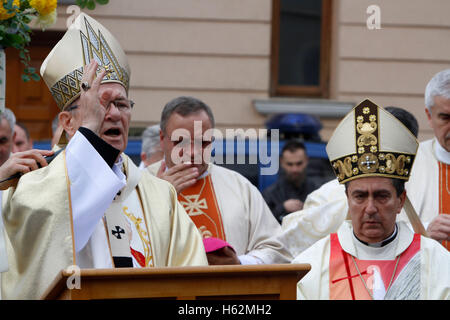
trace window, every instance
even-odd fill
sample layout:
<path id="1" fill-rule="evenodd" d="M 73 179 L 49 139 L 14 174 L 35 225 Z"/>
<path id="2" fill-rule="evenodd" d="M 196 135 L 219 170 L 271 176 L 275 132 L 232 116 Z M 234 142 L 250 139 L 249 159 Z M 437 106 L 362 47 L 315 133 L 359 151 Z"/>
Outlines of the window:
<path id="1" fill-rule="evenodd" d="M 273 0 L 272 35 L 271 80 L 271 96 L 324 97 L 328 97 L 330 48 L 331 0 Z"/>

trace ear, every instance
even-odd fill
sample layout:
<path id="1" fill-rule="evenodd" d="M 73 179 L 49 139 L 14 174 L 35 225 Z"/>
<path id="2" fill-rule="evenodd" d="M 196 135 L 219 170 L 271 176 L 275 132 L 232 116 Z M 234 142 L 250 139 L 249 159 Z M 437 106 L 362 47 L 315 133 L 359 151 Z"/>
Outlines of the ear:
<path id="1" fill-rule="evenodd" d="M 162 150 L 164 150 L 163 146 L 164 134 L 162 130 L 160 129 L 159 135 L 160 137 L 160 146 Z"/>
<path id="2" fill-rule="evenodd" d="M 58 114 L 59 123 L 68 134 L 70 138 L 75 134 L 79 127 L 75 127 L 72 114 L 67 111 L 63 111 Z"/>
<path id="3" fill-rule="evenodd" d="M 402 194 L 399 197 L 399 201 L 400 201 L 397 214 L 399 214 L 401 211 L 404 205 L 406 198 L 406 190 L 404 190 Z"/>
<path id="4" fill-rule="evenodd" d="M 425 108 L 425 112 L 427 116 L 428 120 L 430 126 L 433 127 L 432 118 L 431 111 L 427 108 Z"/>

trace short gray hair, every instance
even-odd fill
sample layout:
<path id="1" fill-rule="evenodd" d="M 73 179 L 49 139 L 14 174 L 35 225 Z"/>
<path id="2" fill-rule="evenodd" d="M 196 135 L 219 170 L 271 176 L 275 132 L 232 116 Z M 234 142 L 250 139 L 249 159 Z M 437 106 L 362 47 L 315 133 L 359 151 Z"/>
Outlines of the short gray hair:
<path id="1" fill-rule="evenodd" d="M 434 98 L 437 96 L 441 96 L 450 99 L 450 69 L 446 69 L 441 71 L 434 75 L 427 85 L 425 91 L 425 106 L 431 113 L 431 109 L 434 105 Z"/>
<path id="2" fill-rule="evenodd" d="M 5 108 L 5 111 L 0 114 L 1 119 L 6 119 L 10 127 L 12 133 L 14 132 L 14 128 L 16 123 L 16 118 L 11 109 Z"/>
<path id="3" fill-rule="evenodd" d="M 210 107 L 200 100 L 196 98 L 192 97 L 184 96 L 180 96 L 168 102 L 165 106 L 162 112 L 160 124 L 161 129 L 164 134 L 166 133 L 167 123 L 170 117 L 174 112 L 184 117 L 189 115 L 199 113 L 197 112 L 205 111 L 207 114 L 211 123 L 211 125 L 214 129 L 215 124 L 214 117 Z"/>
<path id="4" fill-rule="evenodd" d="M 146 157 L 150 157 L 156 152 L 162 151 L 162 150 L 160 146 L 160 128 L 159 124 L 151 126 L 150 126 L 145 129 L 142 134 L 142 143 L 141 152 L 143 152 L 148 156 Z"/>

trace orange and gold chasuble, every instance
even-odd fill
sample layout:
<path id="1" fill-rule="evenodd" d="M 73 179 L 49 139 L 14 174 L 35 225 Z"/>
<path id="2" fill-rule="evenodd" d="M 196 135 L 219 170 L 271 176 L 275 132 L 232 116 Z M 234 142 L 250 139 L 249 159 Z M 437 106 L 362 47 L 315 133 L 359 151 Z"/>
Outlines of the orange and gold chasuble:
<path id="1" fill-rule="evenodd" d="M 226 241 L 222 218 L 211 179 L 210 175 L 197 180 L 197 182 L 192 186 L 183 190 L 182 192 L 178 194 L 178 200 L 199 230 L 203 238 L 214 237 Z"/>
<path id="2" fill-rule="evenodd" d="M 339 242 L 337 234 L 333 232 L 330 236 L 329 292 L 330 292 L 330 300 L 368 300 L 372 299 L 371 294 L 373 295 L 373 290 L 369 288 L 372 292 L 369 294 L 366 286 L 370 287 L 373 282 L 374 269 L 376 268 L 381 275 L 386 290 L 388 290 L 389 284 L 394 282 L 396 278 L 401 271 L 415 255 L 420 249 L 420 234 L 415 234 L 411 244 L 400 256 L 393 260 L 361 260 L 354 258 L 343 250 Z M 366 287 L 361 279 L 361 277 L 365 280 Z M 355 263 L 357 264 L 359 271 L 355 268 Z"/>
<path id="3" fill-rule="evenodd" d="M 450 198 L 449 177 L 449 169 L 450 165 L 438 161 L 439 167 L 439 214 L 450 214 Z M 443 246 L 450 251 L 450 241 L 442 241 Z"/>

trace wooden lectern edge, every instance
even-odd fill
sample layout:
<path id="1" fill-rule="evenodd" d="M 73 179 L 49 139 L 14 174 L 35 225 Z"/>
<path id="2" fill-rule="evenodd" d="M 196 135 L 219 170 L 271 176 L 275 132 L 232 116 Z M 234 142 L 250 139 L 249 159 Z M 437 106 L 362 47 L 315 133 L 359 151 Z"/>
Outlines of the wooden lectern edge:
<path id="1" fill-rule="evenodd" d="M 80 278 L 98 278 L 114 276 L 119 278 L 123 278 L 132 276 L 134 278 L 154 276 L 157 277 L 165 276 L 172 277 L 181 276 L 187 273 L 208 276 L 212 273 L 219 275 L 237 273 L 248 273 L 254 275 L 276 272 L 278 273 L 291 274 L 296 272 L 299 279 L 311 270 L 311 264 L 270 264 L 266 265 L 232 265 L 210 266 L 193 266 L 171 267 L 139 268 L 120 268 L 98 269 L 80 269 Z M 40 299 L 54 299 L 56 294 L 61 291 L 66 285 L 67 278 L 74 274 L 63 268 L 57 275 L 42 295 Z"/>
<path id="2" fill-rule="evenodd" d="M 191 266 L 169 267 L 137 268 L 119 268 L 97 269 L 81 269 L 81 276 L 100 276 L 98 275 L 109 276 L 114 275 L 116 276 L 127 275 L 131 272 L 137 276 L 141 275 L 146 276 L 150 274 L 156 274 L 159 276 L 166 274 L 171 275 L 190 273 L 195 274 L 208 274 L 212 272 L 219 273 L 232 273 L 237 271 L 242 272 L 259 272 L 266 273 L 272 271 L 292 273 L 294 271 L 304 272 L 299 270 L 299 267 L 311 269 L 309 264 L 271 264 L 269 265 L 231 265 L 209 266 Z M 62 270 L 61 274 L 64 278 L 71 275 L 74 273 Z"/>

